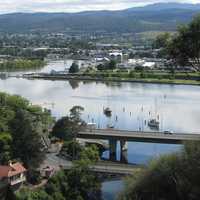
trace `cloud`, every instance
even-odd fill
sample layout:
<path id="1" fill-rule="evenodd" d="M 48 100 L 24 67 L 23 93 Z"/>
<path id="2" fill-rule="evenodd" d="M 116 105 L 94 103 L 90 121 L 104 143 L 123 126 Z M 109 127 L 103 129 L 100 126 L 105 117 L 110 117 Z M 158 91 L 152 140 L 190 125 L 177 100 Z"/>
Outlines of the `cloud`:
<path id="1" fill-rule="evenodd" d="M 148 4 L 160 2 L 176 2 L 174 1 L 181 3 L 200 3 L 200 0 L 146 0 L 3 0 L 0 5 L 0 13 L 22 12 L 75 12 L 87 10 L 118 10 L 128 8 L 130 7 L 141 6 Z"/>

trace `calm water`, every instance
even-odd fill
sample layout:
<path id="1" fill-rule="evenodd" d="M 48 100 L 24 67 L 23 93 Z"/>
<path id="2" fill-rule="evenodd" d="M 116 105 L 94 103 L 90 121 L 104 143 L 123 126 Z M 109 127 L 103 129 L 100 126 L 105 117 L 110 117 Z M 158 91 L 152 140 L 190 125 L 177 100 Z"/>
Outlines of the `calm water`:
<path id="1" fill-rule="evenodd" d="M 108 181 L 103 183 L 102 186 L 102 199 L 105 200 L 113 200 L 117 199 L 118 196 L 121 191 L 122 193 L 123 187 L 123 181 L 117 180 L 119 181 Z"/>
<path id="2" fill-rule="evenodd" d="M 145 121 L 158 116 L 161 124 L 161 131 L 168 130 L 173 130 L 174 132 L 199 133 L 200 129 L 200 87 L 195 86 L 168 85 L 133 83 L 112 83 L 106 84 L 99 82 L 56 81 L 38 80 L 29 80 L 23 79 L 11 78 L 6 80 L 0 80 L 0 91 L 7 92 L 13 94 L 18 94 L 30 100 L 33 104 L 37 104 L 52 110 L 52 114 L 58 118 L 69 113 L 69 109 L 76 105 L 81 105 L 85 110 L 83 114 L 84 120 L 88 122 L 95 122 L 99 128 L 104 128 L 109 124 L 113 124 L 118 129 L 150 131 L 145 122 Z M 128 145 L 128 150 L 127 155 L 129 163 L 146 163 L 151 159 L 161 154 L 179 150 L 181 145 L 150 144 L 131 142 Z M 57 71 L 62 70 L 70 66 L 73 61 L 59 61 L 52 62 L 40 71 L 49 72 L 53 69 Z M 116 185 L 111 182 L 106 182 L 103 186 L 105 193 L 104 199 L 113 199 L 108 195 L 115 194 Z M 103 113 L 103 108 L 108 107 L 112 110 L 112 118 L 107 118 Z M 108 157 L 108 152 L 105 152 L 103 156 L 106 158 Z M 118 160 L 120 156 L 118 152 Z M 106 190 L 108 187 L 109 191 Z"/>
<path id="3" fill-rule="evenodd" d="M 30 73 L 40 72 L 44 73 L 48 73 L 52 71 L 53 70 L 58 72 L 59 71 L 63 71 L 69 69 L 69 68 L 72 64 L 74 61 L 75 60 L 68 59 L 70 60 L 65 60 L 47 61 L 48 64 L 42 68 L 37 69 L 33 69 L 25 71 L 22 71 L 18 70 L 14 72 L 15 71 L 9 71 L 9 74 L 14 75 Z M 83 67 L 88 65 L 87 61 L 80 60 L 76 60 L 78 61 L 75 61 L 80 67 Z M 1 73 L 1 69 L 0 71 Z"/>

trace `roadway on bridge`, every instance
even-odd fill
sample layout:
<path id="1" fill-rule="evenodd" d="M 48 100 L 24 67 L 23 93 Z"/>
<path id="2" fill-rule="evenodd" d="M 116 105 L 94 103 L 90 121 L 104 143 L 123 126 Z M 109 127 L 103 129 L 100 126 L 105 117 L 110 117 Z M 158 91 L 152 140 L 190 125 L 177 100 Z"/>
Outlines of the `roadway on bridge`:
<path id="1" fill-rule="evenodd" d="M 140 165 L 123 164 L 119 163 L 112 162 L 106 161 L 100 161 L 95 164 L 90 166 L 90 170 L 93 171 L 101 173 L 115 174 L 124 175 L 130 175 L 144 168 L 144 166 Z M 73 162 L 65 159 L 58 156 L 57 153 L 48 153 L 46 156 L 46 158 L 42 165 L 39 167 L 42 169 L 48 167 L 46 166 L 50 166 L 53 167 L 55 171 L 58 171 L 62 169 L 71 169 L 73 166 Z"/>
<path id="2" fill-rule="evenodd" d="M 185 141 L 200 141 L 200 134 L 187 134 L 179 133 L 167 134 L 163 132 L 149 132 L 129 131 L 124 130 L 106 129 L 87 129 L 87 130 L 79 132 L 77 135 L 78 138 L 94 139 L 111 140 L 109 139 L 120 140 L 128 141 L 141 142 L 160 143 L 175 144 L 180 144 L 184 142 Z"/>

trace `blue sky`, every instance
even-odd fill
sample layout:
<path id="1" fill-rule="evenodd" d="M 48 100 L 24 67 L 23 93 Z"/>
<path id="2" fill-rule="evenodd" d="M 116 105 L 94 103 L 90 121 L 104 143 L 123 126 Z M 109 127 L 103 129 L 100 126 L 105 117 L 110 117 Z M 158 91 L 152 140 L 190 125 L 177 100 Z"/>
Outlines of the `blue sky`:
<path id="1" fill-rule="evenodd" d="M 1 0 L 0 7 L 0 13 L 24 12 L 76 12 L 88 10 L 117 10 L 138 6 L 160 2 L 169 2 L 190 3 L 200 3 L 200 0 Z"/>

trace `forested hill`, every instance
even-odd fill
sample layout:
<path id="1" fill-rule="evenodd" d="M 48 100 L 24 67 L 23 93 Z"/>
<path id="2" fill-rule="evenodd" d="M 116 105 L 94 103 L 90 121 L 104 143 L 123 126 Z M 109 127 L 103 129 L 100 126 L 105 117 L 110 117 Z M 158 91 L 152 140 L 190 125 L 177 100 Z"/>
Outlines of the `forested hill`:
<path id="1" fill-rule="evenodd" d="M 8 32 L 12 33 L 21 32 L 55 32 L 76 31 L 99 32 L 136 32 L 151 31 L 155 30 L 160 31 L 174 31 L 178 23 L 186 23 L 190 21 L 192 17 L 200 13 L 200 4 L 193 5 L 193 4 L 164 3 L 163 3 L 156 4 L 150 5 L 144 7 L 134 8 L 118 11 L 92 11 L 76 13 L 17 13 L 0 15 L 0 32 Z"/>

